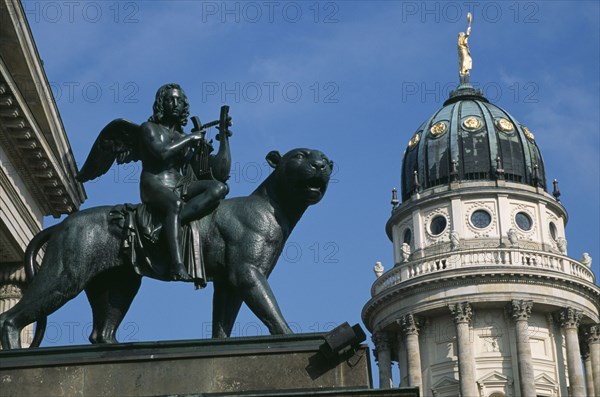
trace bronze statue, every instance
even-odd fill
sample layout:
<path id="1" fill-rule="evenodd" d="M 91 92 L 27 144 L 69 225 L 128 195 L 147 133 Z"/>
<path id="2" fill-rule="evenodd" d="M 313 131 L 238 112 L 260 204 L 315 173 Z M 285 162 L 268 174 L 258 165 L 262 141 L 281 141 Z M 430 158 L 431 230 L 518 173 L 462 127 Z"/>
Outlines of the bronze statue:
<path id="1" fill-rule="evenodd" d="M 206 266 L 206 278 L 214 282 L 213 321 L 213 337 L 226 337 L 230 334 L 243 301 L 273 334 L 291 333 L 267 280 L 274 267 L 288 237 L 308 206 L 319 202 L 325 193 L 334 164 L 319 150 L 295 149 L 282 156 L 276 151 L 270 152 L 265 159 L 275 169 L 250 196 L 222 200 L 215 210 L 202 218 L 190 223 L 198 226 L 202 240 L 201 250 Z M 28 275 L 34 272 L 35 260 L 41 247 L 47 242 L 44 258 L 38 274 L 34 277 L 21 300 L 10 310 L 0 315 L 0 333 L 3 349 L 20 348 L 20 331 L 28 324 L 38 321 L 34 346 L 39 344 L 44 331 L 41 326 L 48 315 L 85 290 L 93 311 L 93 330 L 90 336 L 91 343 L 116 343 L 116 332 L 140 286 L 141 276 L 136 269 L 144 268 L 151 277 L 161 278 L 143 266 L 143 251 L 136 251 L 138 256 L 124 255 L 124 250 L 133 253 L 127 230 L 138 230 L 132 218 L 126 216 L 133 210 L 127 206 L 106 206 L 87 209 L 73 214 L 60 223 L 39 233 L 27 248 L 25 262 Z M 135 213 L 139 206 L 132 206 Z M 182 216 L 184 224 L 188 219 Z"/>
<path id="2" fill-rule="evenodd" d="M 472 68 L 472 59 L 470 55 L 469 45 L 468 44 L 468 39 L 471 33 L 472 14 L 469 12 L 467 15 L 468 26 L 466 32 L 460 32 L 458 38 L 459 71 L 460 80 L 461 84 L 469 82 L 469 78 L 470 72 Z"/>
<path id="3" fill-rule="evenodd" d="M 140 180 L 141 201 L 160 214 L 163 222 L 162 230 L 170 256 L 170 275 L 174 281 L 191 281 L 184 265 L 181 238 L 182 221 L 186 223 L 194 219 L 199 219 L 212 211 L 227 194 L 228 188 L 225 183 L 229 175 L 231 159 L 228 142 L 229 131 L 223 135 L 218 156 L 210 156 L 211 179 L 184 178 L 181 171 L 192 150 L 198 151 L 198 156 L 208 156 L 205 152 L 211 149 L 207 144 L 197 144 L 204 141 L 203 130 L 186 135 L 181 128 L 186 125 L 189 114 L 189 104 L 186 94 L 179 85 L 174 83 L 164 85 L 157 91 L 152 114 L 148 121 L 139 126 L 121 119 L 111 122 L 102 130 L 78 176 L 78 180 L 85 182 L 106 173 L 115 160 L 119 163 L 141 160 L 143 167 Z M 225 120 L 227 128 L 230 120 Z"/>

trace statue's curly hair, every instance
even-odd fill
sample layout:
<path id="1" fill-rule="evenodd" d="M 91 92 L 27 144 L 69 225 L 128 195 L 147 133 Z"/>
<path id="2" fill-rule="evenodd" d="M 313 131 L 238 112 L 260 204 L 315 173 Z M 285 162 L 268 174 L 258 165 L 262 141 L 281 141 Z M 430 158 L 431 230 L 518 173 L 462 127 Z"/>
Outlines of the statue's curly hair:
<path id="1" fill-rule="evenodd" d="M 180 125 L 185 126 L 190 113 L 189 101 L 185 93 L 179 84 L 173 83 L 163 85 L 159 88 L 156 94 L 155 101 L 153 105 L 153 114 L 148 120 L 148 121 L 157 123 L 161 121 L 164 115 L 164 97 L 168 90 L 173 89 L 177 89 L 181 91 L 182 95 L 183 105 L 183 109 L 180 120 Z"/>

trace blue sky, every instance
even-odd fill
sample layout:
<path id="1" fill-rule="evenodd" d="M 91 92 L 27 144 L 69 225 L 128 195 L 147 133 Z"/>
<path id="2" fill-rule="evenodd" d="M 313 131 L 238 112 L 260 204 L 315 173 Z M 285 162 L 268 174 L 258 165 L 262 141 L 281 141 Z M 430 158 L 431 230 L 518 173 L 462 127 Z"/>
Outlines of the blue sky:
<path id="1" fill-rule="evenodd" d="M 321 149 L 337 164 L 336 172 L 324 201 L 308 210 L 293 234 L 270 280 L 282 309 L 292 328 L 299 332 L 326 331 L 343 322 L 359 323 L 361 309 L 369 298 L 375 261 L 382 261 L 387 270 L 393 265 L 391 244 L 383 230 L 390 213 L 390 190 L 399 186 L 402 153 L 417 127 L 439 108 L 457 82 L 456 35 L 466 28 L 466 14 L 470 6 L 474 16 L 470 45 L 473 58 L 472 79 L 493 102 L 507 110 L 534 133 L 545 160 L 548 181 L 558 178 L 569 218 L 567 233 L 569 255 L 578 259 L 586 251 L 594 258 L 593 268 L 598 277 L 600 261 L 599 183 L 600 179 L 600 85 L 599 2 L 527 2 L 291 2 L 109 1 L 99 2 L 25 1 L 24 6 L 77 162 L 81 165 L 101 128 L 118 116 L 140 123 L 149 117 L 156 88 L 167 82 L 180 82 L 190 99 L 191 111 L 205 122 L 218 118 L 220 105 L 229 103 L 233 120 L 232 157 L 231 197 L 249 194 L 269 172 L 263 157 L 273 148 L 283 152 L 301 146 Z M 185 339 L 210 336 L 212 289 L 195 291 L 191 285 L 143 280 L 142 288 L 122 326 L 120 341 Z M 89 198 L 82 207 L 139 200 L 138 187 L 140 164 L 115 167 L 99 180 L 85 185 Z M 51 316 L 46 346 L 86 343 L 92 317 L 84 295 L 79 297 Z M 233 332 L 239 335 L 267 334 L 266 328 L 244 307 Z"/>

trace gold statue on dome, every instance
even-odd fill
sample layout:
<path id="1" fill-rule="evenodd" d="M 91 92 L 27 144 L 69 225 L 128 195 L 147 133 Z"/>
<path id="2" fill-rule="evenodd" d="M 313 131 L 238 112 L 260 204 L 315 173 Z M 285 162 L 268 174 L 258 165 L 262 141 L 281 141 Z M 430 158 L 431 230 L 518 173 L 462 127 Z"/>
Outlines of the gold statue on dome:
<path id="1" fill-rule="evenodd" d="M 472 14 L 469 12 L 467 15 L 468 26 L 466 32 L 460 32 L 458 38 L 459 71 L 460 81 L 461 84 L 470 82 L 469 81 L 470 70 L 472 69 L 472 57 L 471 59 L 468 43 L 468 39 L 470 35 L 471 31 Z"/>

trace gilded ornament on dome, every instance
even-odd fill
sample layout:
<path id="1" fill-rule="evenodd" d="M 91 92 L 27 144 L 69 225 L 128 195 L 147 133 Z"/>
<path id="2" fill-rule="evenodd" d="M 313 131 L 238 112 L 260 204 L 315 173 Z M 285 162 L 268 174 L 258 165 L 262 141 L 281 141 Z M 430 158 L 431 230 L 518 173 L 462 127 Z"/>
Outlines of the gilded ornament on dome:
<path id="1" fill-rule="evenodd" d="M 470 116 L 463 121 L 463 127 L 470 130 L 476 130 L 480 128 L 481 127 L 481 123 L 479 119 L 475 117 L 471 116 Z"/>
<path id="2" fill-rule="evenodd" d="M 431 134 L 435 137 L 437 137 L 445 133 L 447 126 L 443 121 L 439 121 L 430 128 L 430 130 Z"/>
<path id="3" fill-rule="evenodd" d="M 409 142 L 409 149 L 413 149 L 419 142 L 420 140 L 420 136 L 419 132 L 418 132 L 413 135 Z"/>
<path id="4" fill-rule="evenodd" d="M 504 118 L 500 118 L 496 120 L 496 125 L 500 130 L 504 132 L 509 133 L 514 131 L 514 127 L 513 123 L 508 120 Z"/>
<path id="5" fill-rule="evenodd" d="M 535 137 L 533 133 L 532 134 L 528 128 L 523 126 L 522 128 L 525 136 L 529 139 L 532 140 L 534 140 Z"/>

